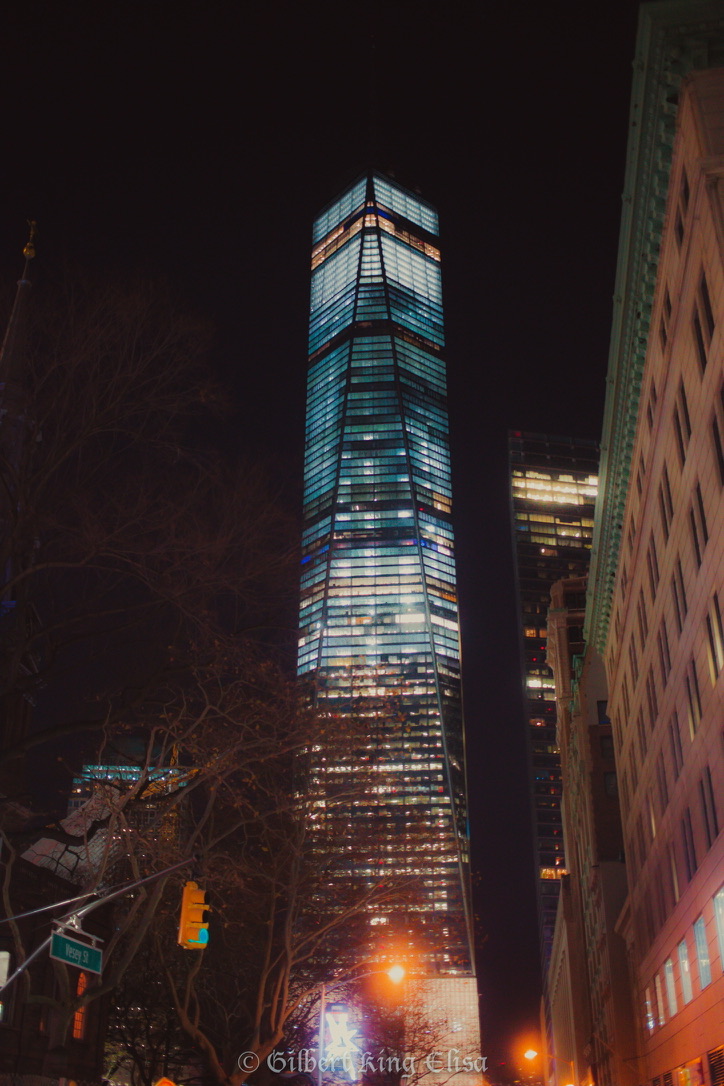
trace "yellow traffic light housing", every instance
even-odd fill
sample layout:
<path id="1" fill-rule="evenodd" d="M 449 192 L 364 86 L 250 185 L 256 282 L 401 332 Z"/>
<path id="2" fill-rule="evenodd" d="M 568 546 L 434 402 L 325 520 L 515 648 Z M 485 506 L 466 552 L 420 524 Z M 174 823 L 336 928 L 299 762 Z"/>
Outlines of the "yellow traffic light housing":
<path id="1" fill-rule="evenodd" d="M 178 944 L 186 949 L 204 949 L 209 940 L 208 923 L 204 922 L 204 914 L 209 908 L 206 902 L 206 891 L 199 888 L 197 883 L 193 881 L 188 881 L 183 888 L 178 938 Z"/>

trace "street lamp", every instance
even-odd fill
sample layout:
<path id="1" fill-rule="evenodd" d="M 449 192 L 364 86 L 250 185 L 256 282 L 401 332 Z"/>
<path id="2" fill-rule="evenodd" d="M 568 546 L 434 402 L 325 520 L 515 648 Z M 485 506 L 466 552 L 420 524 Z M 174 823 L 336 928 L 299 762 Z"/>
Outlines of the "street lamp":
<path id="1" fill-rule="evenodd" d="M 400 984 L 406 974 L 405 968 L 398 963 L 386 969 L 379 969 L 342 979 L 330 985 L 324 982 L 320 986 L 320 1011 L 318 1041 L 317 1086 L 322 1086 L 324 1047 L 325 1018 L 328 992 L 352 982 L 365 979 L 371 976 L 378 976 L 385 973 L 393 984 Z"/>
<path id="2" fill-rule="evenodd" d="M 563 1060 L 569 1065 L 571 1077 L 571 1082 L 565 1085 L 568 1086 L 574 1086 L 575 1073 L 573 1061 L 569 1060 Z M 524 1057 L 532 1061 L 540 1054 L 535 1050 L 531 1048 L 524 1053 Z M 548 1053 L 544 1053 L 547 1059 L 556 1062 L 560 1062 L 559 1058 Z"/>

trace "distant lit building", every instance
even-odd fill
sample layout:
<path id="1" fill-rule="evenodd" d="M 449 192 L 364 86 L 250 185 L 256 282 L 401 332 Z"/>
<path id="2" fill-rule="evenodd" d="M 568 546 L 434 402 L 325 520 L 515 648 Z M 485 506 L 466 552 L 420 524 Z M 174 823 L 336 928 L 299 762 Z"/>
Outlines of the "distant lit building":
<path id="1" fill-rule="evenodd" d="M 430 972 L 468 979 L 469 1005 L 475 1004 L 458 620 L 453 542 L 438 224 L 436 210 L 415 194 L 376 172 L 358 180 L 316 218 L 313 237 L 299 655 L 299 675 L 311 679 L 318 710 L 361 723 L 364 738 L 341 767 L 322 749 L 314 755 L 311 786 L 318 797 L 318 822 L 348 854 L 349 879 L 366 881 L 412 875 L 416 889 L 405 912 L 380 906 L 369 922 L 377 930 L 412 931 Z M 353 793 L 356 778 L 369 771 L 382 773 L 383 787 L 369 785 L 346 804 L 331 800 L 345 782 Z"/>
<path id="2" fill-rule="evenodd" d="M 170 767 L 147 767 L 113 763 L 84 765 L 79 775 L 74 778 L 65 818 L 60 823 L 68 838 L 64 841 L 42 836 L 29 845 L 22 857 L 36 866 L 45 868 L 62 877 L 81 884 L 97 876 L 99 871 L 117 862 L 126 855 L 123 834 L 118 832 L 120 826 L 142 833 L 151 828 L 150 838 L 174 840 L 179 832 L 179 807 L 166 811 L 158 799 L 184 787 L 195 772 L 192 768 Z"/>
<path id="3" fill-rule="evenodd" d="M 83 766 L 80 774 L 73 778 L 71 794 L 68 801 L 68 816 L 79 810 L 99 789 L 112 789 L 117 791 L 120 799 L 121 794 L 143 779 L 144 783 L 143 793 L 147 795 L 170 792 L 187 781 L 189 770 L 176 767 L 146 767 L 138 765 L 112 764 L 92 764 Z M 141 812 L 134 810 L 134 818 Z"/>
<path id="4" fill-rule="evenodd" d="M 616 298 L 602 442 L 601 493 L 597 509 L 586 624 L 587 641 L 605 660 L 630 894 L 616 924 L 629 943 L 639 1056 L 635 1080 L 654 1084 L 724 1083 L 724 768 L 724 364 L 724 9 L 720 3 L 666 3 L 643 5 L 636 56 Z"/>
<path id="5" fill-rule="evenodd" d="M 529 749 L 538 885 L 541 956 L 545 974 L 550 957 L 561 878 L 566 869 L 561 813 L 561 765 L 556 729 L 555 681 L 546 660 L 547 642 L 547 618 L 552 584 L 561 578 L 587 573 L 592 536 L 594 504 L 597 490 L 598 448 L 594 441 L 515 431 L 509 434 L 512 516 L 521 636 L 525 708 Z"/>

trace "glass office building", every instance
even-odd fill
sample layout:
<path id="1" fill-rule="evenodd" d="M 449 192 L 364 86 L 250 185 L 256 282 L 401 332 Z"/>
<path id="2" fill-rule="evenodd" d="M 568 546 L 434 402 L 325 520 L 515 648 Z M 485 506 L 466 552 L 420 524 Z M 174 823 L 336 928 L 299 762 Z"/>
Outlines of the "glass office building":
<path id="1" fill-rule="evenodd" d="M 567 873 L 561 811 L 562 782 L 560 753 L 556 735 L 557 723 L 554 677 L 546 662 L 547 644 L 547 621 L 551 586 L 559 579 L 587 575 L 592 541 L 594 507 L 597 490 L 598 446 L 594 441 L 515 431 L 509 434 L 509 445 L 514 546 L 522 640 L 524 694 L 528 733 L 536 856 L 541 951 L 544 973 L 550 960 L 561 876 Z M 585 608 L 584 595 L 572 604 Z"/>
<path id="2" fill-rule="evenodd" d="M 320 822 L 332 827 L 339 849 L 349 852 L 348 877 L 366 880 L 409 875 L 412 889 L 404 909 L 380 907 L 369 923 L 413 931 L 432 970 L 447 975 L 472 973 L 465 773 L 461 703 L 459 636 L 453 544 L 440 263 L 437 214 L 429 204 L 384 176 L 373 174 L 358 180 L 318 216 L 313 236 L 299 657 L 299 674 L 310 678 L 318 709 L 329 717 L 355 720 L 359 739 L 341 765 L 323 749 L 313 755 L 312 781 Z M 346 779 L 351 791 L 348 801 L 331 800 Z M 365 784 L 354 793 L 355 776 Z"/>

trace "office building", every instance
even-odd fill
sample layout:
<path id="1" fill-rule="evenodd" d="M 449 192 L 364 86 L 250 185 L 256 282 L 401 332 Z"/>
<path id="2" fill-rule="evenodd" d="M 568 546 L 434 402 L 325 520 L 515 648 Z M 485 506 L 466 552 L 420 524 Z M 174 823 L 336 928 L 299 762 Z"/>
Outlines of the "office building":
<path id="1" fill-rule="evenodd" d="M 583 640 L 586 588 L 586 577 L 564 578 L 552 586 L 548 623 L 548 661 L 555 678 L 557 710 L 557 734 L 562 770 L 562 816 L 567 869 L 561 884 L 547 988 L 550 1012 L 553 1061 L 549 1061 L 551 1074 L 556 1083 L 576 1082 L 584 1086 L 632 1086 L 638 1081 L 635 1034 L 626 942 L 617 929 L 617 921 L 628 895 L 612 727 L 608 714 L 605 675 L 602 659 L 593 651 L 586 652 Z"/>
<path id="2" fill-rule="evenodd" d="M 561 817 L 561 763 L 556 731 L 555 680 L 546 662 L 547 640 L 547 617 L 552 583 L 563 578 L 587 573 L 593 527 L 593 513 L 597 487 L 598 449 L 594 441 L 516 431 L 509 434 L 509 443 L 514 555 L 518 594 L 525 707 L 531 781 L 539 913 L 541 959 L 545 976 L 550 958 L 561 877 L 567 871 Z"/>
<path id="3" fill-rule="evenodd" d="M 406 907 L 381 905 L 368 916 L 372 933 L 409 933 L 428 975 L 469 978 L 468 992 L 474 993 L 458 618 L 453 541 L 438 223 L 436 211 L 420 197 L 376 172 L 358 180 L 318 215 L 313 236 L 299 654 L 299 675 L 310 679 L 317 707 L 323 714 L 356 722 L 362 735 L 341 766 L 322 749 L 314 754 L 310 787 L 318 797 L 316 827 L 324 826 L 350 858 L 336 876 L 343 881 L 412 877 Z M 332 800 L 345 782 L 352 795 L 346 803 Z M 355 795 L 355 781 L 366 782 Z"/>
<path id="4" fill-rule="evenodd" d="M 608 712 L 612 719 L 629 895 L 616 924 L 629 946 L 638 1048 L 637 1081 L 657 1085 L 724 1082 L 724 751 L 721 728 L 724 717 L 724 257 L 724 13 L 721 4 L 668 2 L 643 5 L 637 44 L 619 262 L 602 443 L 601 490 L 597 511 L 585 627 L 587 644 L 604 658 L 608 688 Z"/>

